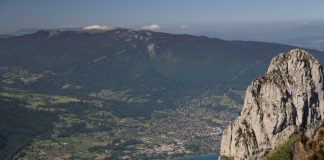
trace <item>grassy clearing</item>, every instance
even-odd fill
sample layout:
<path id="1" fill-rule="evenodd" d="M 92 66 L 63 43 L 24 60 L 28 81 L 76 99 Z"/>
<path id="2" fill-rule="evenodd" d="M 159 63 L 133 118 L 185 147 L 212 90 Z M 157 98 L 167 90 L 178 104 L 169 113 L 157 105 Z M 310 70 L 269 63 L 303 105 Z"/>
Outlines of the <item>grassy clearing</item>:
<path id="1" fill-rule="evenodd" d="M 13 98 L 27 103 L 26 107 L 33 109 L 42 109 L 39 107 L 45 107 L 51 105 L 68 103 L 75 102 L 79 102 L 81 101 L 77 98 L 70 97 L 64 96 L 55 96 L 43 94 L 35 93 L 31 93 L 23 91 L 0 91 L 0 96 L 9 98 Z"/>
<path id="2" fill-rule="evenodd" d="M 28 70 L 20 68 L 21 67 L 0 67 L 0 73 L 1 73 L 3 78 L 2 81 L 3 82 L 7 84 L 12 84 L 16 82 L 14 81 L 20 81 L 24 83 L 25 84 L 30 84 L 37 81 L 38 80 L 44 77 L 44 75 L 42 74 L 29 72 Z"/>
<path id="3" fill-rule="evenodd" d="M 221 156 L 220 160 L 234 160 L 234 158 L 233 157 L 225 156 Z"/>
<path id="4" fill-rule="evenodd" d="M 43 140 L 35 142 L 33 142 L 32 146 L 38 146 L 38 148 L 40 148 L 38 155 L 43 155 L 48 158 L 51 159 L 71 159 L 75 158 L 88 159 L 95 159 L 99 156 L 99 159 L 103 159 L 108 156 L 102 153 L 97 155 L 92 153 L 88 151 L 89 148 L 97 146 L 104 146 L 108 144 L 108 142 L 101 141 L 95 138 L 86 137 L 80 136 L 69 136 L 71 137 L 58 138 Z M 33 152 L 34 152 L 33 147 L 29 147 L 25 149 L 25 152 L 30 154 L 24 155 L 18 155 L 16 158 L 20 160 L 27 159 L 35 159 Z"/>
<path id="5" fill-rule="evenodd" d="M 239 103 L 235 101 L 235 100 L 228 96 L 229 95 L 223 94 L 225 95 L 214 95 L 202 97 L 198 99 L 193 99 L 191 102 L 191 103 L 196 105 L 197 106 L 209 106 L 214 108 L 218 108 L 218 106 L 225 106 L 229 108 L 235 108 L 239 106 Z"/>
<path id="6" fill-rule="evenodd" d="M 72 148 L 76 150 L 85 150 L 91 147 L 98 146 L 102 146 L 107 145 L 107 143 L 100 141 L 94 138 L 85 137 L 77 136 L 73 136 L 69 137 L 59 138 L 58 141 L 63 144 L 70 148 Z"/>
<path id="7" fill-rule="evenodd" d="M 66 103 L 75 102 L 79 102 L 80 100 L 76 98 L 64 96 L 52 96 L 48 98 L 50 99 L 49 100 L 50 104 L 57 104 Z"/>
<path id="8" fill-rule="evenodd" d="M 267 160 L 291 160 L 292 158 L 291 150 L 293 145 L 300 140 L 301 136 L 301 134 L 300 134 L 292 136 L 287 142 L 286 142 L 282 144 L 277 148 L 268 154 L 265 158 Z"/>
<path id="9" fill-rule="evenodd" d="M 130 103 L 144 103 L 149 102 L 149 100 L 138 96 L 134 96 L 129 94 L 130 90 L 126 90 L 116 91 L 109 89 L 105 90 L 102 90 L 98 92 L 91 93 L 89 96 L 94 97 L 100 98 L 105 100 L 120 101 Z"/>

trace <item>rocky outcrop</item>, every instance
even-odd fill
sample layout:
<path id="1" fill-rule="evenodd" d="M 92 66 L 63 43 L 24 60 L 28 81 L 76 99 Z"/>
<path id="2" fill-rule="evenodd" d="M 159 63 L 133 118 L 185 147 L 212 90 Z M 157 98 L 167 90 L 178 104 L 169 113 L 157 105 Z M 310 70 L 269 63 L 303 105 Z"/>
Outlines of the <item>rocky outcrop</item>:
<path id="1" fill-rule="evenodd" d="M 312 137 L 316 128 L 321 125 L 321 120 L 324 115 L 323 80 L 323 69 L 319 62 L 310 54 L 298 48 L 287 53 L 283 53 L 273 58 L 267 72 L 262 76 L 253 81 L 247 89 L 243 108 L 240 115 L 224 132 L 222 137 L 220 154 L 222 155 L 234 157 L 234 159 L 258 159 L 287 140 L 296 132 L 306 132 L 308 136 Z"/>

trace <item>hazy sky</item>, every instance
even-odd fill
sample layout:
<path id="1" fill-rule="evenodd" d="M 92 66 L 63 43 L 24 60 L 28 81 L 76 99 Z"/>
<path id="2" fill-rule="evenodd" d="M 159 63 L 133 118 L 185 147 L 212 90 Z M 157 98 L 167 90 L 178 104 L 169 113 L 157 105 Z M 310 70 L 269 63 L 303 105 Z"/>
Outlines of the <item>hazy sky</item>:
<path id="1" fill-rule="evenodd" d="M 295 22 L 306 23 L 324 20 L 324 0 L 0 0 L 0 33 L 8 33 L 21 28 L 47 28 L 70 27 L 83 27 L 93 25 L 100 25 L 116 27 L 120 26 L 138 29 L 149 29 L 177 31 L 186 30 L 197 28 L 205 26 L 204 30 L 214 27 L 218 24 L 232 24 L 249 23 L 270 24 L 276 22 Z"/>

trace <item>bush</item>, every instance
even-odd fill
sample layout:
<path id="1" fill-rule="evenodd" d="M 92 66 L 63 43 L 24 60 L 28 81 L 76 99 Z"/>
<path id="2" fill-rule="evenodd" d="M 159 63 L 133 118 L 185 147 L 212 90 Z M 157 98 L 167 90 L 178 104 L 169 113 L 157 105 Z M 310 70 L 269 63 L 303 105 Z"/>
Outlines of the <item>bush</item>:
<path id="1" fill-rule="evenodd" d="M 220 158 L 220 160 L 234 160 L 234 158 L 229 156 L 225 156 L 223 154 Z"/>

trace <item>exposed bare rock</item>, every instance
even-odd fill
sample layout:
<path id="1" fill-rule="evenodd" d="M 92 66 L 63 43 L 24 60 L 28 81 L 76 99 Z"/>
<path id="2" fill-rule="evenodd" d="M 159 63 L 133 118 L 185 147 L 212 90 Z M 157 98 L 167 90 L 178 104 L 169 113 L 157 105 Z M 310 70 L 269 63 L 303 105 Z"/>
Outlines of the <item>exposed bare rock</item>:
<path id="1" fill-rule="evenodd" d="M 283 53 L 273 58 L 265 75 L 262 76 L 253 81 L 247 89 L 243 108 L 240 115 L 224 132 L 222 137 L 220 154 L 233 157 L 236 159 L 259 159 L 268 152 L 289 139 L 290 136 L 299 131 L 305 131 L 308 136 L 312 137 L 314 133 L 314 129 L 319 126 L 324 115 L 323 80 L 323 69 L 319 62 L 310 54 L 298 48 L 287 53 Z"/>

